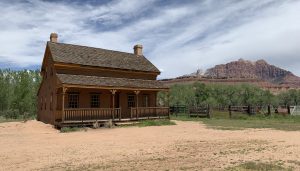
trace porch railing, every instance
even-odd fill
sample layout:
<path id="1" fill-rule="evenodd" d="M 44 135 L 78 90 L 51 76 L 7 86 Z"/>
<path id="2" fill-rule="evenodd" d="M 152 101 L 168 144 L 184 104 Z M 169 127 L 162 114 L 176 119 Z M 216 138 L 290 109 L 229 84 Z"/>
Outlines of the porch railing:
<path id="1" fill-rule="evenodd" d="M 135 108 L 131 108 L 131 118 L 144 118 L 159 117 L 164 117 L 169 118 L 169 116 L 170 112 L 169 107 L 139 107 Z"/>
<path id="2" fill-rule="evenodd" d="M 96 109 L 90 108 L 80 108 L 76 109 L 66 109 L 64 110 L 63 121 L 80 121 L 99 120 L 104 120 L 113 119 L 113 120 L 117 119 L 121 119 L 121 109 L 119 108 L 100 108 Z"/>
<path id="3" fill-rule="evenodd" d="M 103 120 L 107 120 L 111 119 L 114 120 L 131 119 L 136 120 L 134 119 L 149 118 L 169 118 L 170 111 L 168 107 L 140 107 L 136 108 L 131 108 L 130 111 L 130 115 L 125 115 L 123 116 L 121 112 L 121 108 L 87 108 L 65 109 L 64 112 L 60 111 L 57 111 L 56 114 L 55 119 L 60 120 L 60 118 L 62 122 L 92 122 L 96 120 L 100 121 Z"/>

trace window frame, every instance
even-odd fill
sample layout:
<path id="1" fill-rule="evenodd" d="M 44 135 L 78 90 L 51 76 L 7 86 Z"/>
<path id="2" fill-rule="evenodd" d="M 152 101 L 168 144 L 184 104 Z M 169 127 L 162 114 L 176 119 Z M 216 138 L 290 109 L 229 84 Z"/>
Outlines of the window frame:
<path id="1" fill-rule="evenodd" d="M 44 99 L 44 110 L 47 110 L 47 100 L 45 96 Z"/>
<path id="2" fill-rule="evenodd" d="M 127 107 L 129 108 L 136 107 L 136 96 L 133 94 L 128 94 L 127 97 Z"/>
<path id="3" fill-rule="evenodd" d="M 100 108 L 101 104 L 101 100 L 100 93 L 90 93 L 90 107 L 93 108 Z M 98 98 L 93 98 L 96 97 Z M 96 101 L 93 101 L 94 100 Z"/>
<path id="4" fill-rule="evenodd" d="M 69 92 L 68 95 L 68 108 L 79 108 L 79 93 L 77 92 Z"/>
<path id="5" fill-rule="evenodd" d="M 52 112 L 53 108 L 53 91 L 50 96 L 50 109 Z"/>
<path id="6" fill-rule="evenodd" d="M 43 110 L 43 97 L 39 98 L 41 99 L 40 104 L 40 110 Z"/>

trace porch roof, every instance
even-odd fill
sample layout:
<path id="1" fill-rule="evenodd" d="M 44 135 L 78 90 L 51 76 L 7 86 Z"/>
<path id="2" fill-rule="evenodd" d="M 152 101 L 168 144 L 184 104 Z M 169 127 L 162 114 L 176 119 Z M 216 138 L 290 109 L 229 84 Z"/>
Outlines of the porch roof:
<path id="1" fill-rule="evenodd" d="M 93 86 L 109 88 L 128 88 L 147 89 L 151 89 L 166 90 L 169 88 L 166 86 L 161 82 L 157 80 L 152 80 L 132 79 L 123 78 L 103 77 L 93 76 L 81 75 L 61 74 L 57 74 L 58 79 L 60 80 L 62 84 L 76 85 L 87 86 Z"/>

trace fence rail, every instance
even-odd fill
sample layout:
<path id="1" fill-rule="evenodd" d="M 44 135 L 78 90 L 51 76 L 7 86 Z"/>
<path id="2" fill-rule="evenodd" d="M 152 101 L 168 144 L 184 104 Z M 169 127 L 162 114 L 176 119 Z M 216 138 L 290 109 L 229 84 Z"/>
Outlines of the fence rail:
<path id="1" fill-rule="evenodd" d="M 189 108 L 189 116 L 192 117 L 197 117 L 204 116 L 210 118 L 211 116 L 211 112 L 210 105 L 205 105 L 207 106 L 194 106 Z"/>
<path id="2" fill-rule="evenodd" d="M 169 107 L 140 107 L 136 108 L 131 108 L 131 118 L 137 118 L 135 119 L 142 118 L 149 117 L 147 118 L 154 117 L 169 117 L 170 111 L 169 112 Z"/>

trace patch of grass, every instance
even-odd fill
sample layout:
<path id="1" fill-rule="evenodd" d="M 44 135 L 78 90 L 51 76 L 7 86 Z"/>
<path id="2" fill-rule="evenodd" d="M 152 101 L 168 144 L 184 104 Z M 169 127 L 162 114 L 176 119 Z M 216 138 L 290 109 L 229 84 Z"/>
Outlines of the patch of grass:
<path id="1" fill-rule="evenodd" d="M 25 121 L 22 119 L 9 119 L 2 117 L 0 117 L 0 123 L 9 122 L 16 122 Z"/>
<path id="2" fill-rule="evenodd" d="M 83 130 L 83 128 L 75 127 L 65 127 L 61 128 L 60 132 L 63 133 L 74 132 Z"/>
<path id="3" fill-rule="evenodd" d="M 251 162 L 247 162 L 242 164 L 241 164 L 237 166 L 231 167 L 224 169 L 227 171 L 290 171 L 293 169 L 289 168 L 286 168 L 280 165 L 279 165 L 272 163 L 261 163 Z"/>
<path id="4" fill-rule="evenodd" d="M 172 125 L 176 125 L 176 123 L 167 119 L 163 119 L 161 120 L 145 120 L 138 123 L 136 125 L 140 127 L 153 126 L 157 126 Z"/>
<path id="5" fill-rule="evenodd" d="M 219 112 L 215 111 L 213 114 L 213 118 L 209 119 L 205 118 L 190 117 L 186 114 L 182 114 L 177 116 L 171 116 L 171 119 L 175 120 L 188 121 L 201 121 L 209 127 L 211 128 L 225 130 L 238 130 L 250 128 L 268 128 L 280 130 L 291 131 L 299 131 L 300 129 L 300 117 L 298 116 L 292 116 L 288 115 L 286 116 L 278 115 L 266 116 L 257 114 L 257 115 L 248 116 L 247 114 L 237 113 L 233 114 L 231 119 L 230 120 L 228 112 Z"/>

